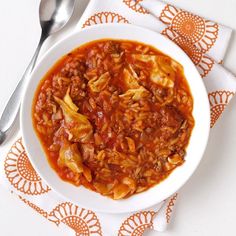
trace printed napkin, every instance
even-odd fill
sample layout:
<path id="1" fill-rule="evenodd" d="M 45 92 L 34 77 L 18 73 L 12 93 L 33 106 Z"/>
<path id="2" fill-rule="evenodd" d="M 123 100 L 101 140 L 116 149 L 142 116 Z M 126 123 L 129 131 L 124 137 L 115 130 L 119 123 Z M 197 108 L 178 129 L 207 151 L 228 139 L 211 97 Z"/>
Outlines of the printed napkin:
<path id="1" fill-rule="evenodd" d="M 207 89 L 211 108 L 211 128 L 214 125 L 234 95 L 236 90 L 236 81 L 235 76 L 225 69 L 222 64 L 229 42 L 232 30 L 226 27 L 193 14 L 158 0 L 91 0 L 81 19 L 74 30 L 78 30 L 95 24 L 110 23 L 129 23 L 147 27 L 164 35 L 173 41 L 183 49 L 190 57 L 198 69 L 203 79 Z M 145 210 L 128 214 L 119 214 L 115 215 L 98 213 L 81 207 L 69 202 L 56 194 L 40 177 L 33 168 L 27 156 L 19 133 L 17 141 L 13 145 L 5 158 L 0 158 L 0 183 L 4 184 L 12 193 L 16 194 L 21 201 L 29 206 L 52 223 L 58 226 L 65 235 L 88 236 L 142 236 L 145 230 L 150 228 L 159 231 L 164 231 L 169 223 L 178 194 L 176 193 L 168 199 L 157 205 Z"/>

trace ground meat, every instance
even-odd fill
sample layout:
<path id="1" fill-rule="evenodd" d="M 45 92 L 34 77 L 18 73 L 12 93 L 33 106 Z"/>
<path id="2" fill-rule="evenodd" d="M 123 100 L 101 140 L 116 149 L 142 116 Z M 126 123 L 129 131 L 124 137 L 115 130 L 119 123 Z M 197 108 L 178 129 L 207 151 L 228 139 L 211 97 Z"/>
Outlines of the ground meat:
<path id="1" fill-rule="evenodd" d="M 164 106 L 160 111 L 161 115 L 162 113 L 161 125 L 164 126 L 172 127 L 172 128 L 176 129 L 180 128 L 181 125 L 184 120 L 183 116 L 180 113 L 175 107 L 171 106 Z"/>

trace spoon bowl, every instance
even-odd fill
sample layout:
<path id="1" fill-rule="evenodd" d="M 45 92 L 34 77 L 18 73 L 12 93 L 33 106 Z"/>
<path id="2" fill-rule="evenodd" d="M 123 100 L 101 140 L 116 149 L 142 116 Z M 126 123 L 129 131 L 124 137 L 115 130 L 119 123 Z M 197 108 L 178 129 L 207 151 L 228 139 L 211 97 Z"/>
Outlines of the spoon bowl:
<path id="1" fill-rule="evenodd" d="M 75 1 L 73 0 L 41 0 L 39 8 L 39 11 L 40 23 L 43 33 L 49 34 L 49 35 L 57 32 L 65 26 L 65 25 L 69 20 L 73 12 Z"/>

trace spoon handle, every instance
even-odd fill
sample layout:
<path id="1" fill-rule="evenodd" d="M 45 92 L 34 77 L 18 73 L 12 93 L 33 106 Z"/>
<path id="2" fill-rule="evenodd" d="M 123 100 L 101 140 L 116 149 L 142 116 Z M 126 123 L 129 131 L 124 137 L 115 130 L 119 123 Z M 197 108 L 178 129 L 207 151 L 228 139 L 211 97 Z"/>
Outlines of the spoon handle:
<path id="1" fill-rule="evenodd" d="M 4 110 L 0 119 L 0 144 L 4 141 L 6 137 L 6 133 L 12 126 L 13 125 L 18 113 L 20 106 L 21 100 L 27 80 L 28 77 L 32 71 L 34 67 L 40 51 L 42 45 L 44 41 L 47 37 L 46 38 L 44 34 L 42 34 L 38 45 L 33 57 L 32 58 L 29 64 L 22 77 L 10 98 Z"/>

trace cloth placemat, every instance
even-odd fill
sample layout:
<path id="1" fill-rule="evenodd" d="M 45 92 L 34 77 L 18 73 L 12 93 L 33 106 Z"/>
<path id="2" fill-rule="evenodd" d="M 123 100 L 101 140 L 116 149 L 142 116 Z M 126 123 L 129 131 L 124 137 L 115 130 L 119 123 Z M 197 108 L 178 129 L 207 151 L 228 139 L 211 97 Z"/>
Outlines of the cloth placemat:
<path id="1" fill-rule="evenodd" d="M 228 46 L 232 30 L 226 27 L 193 14 L 158 0 L 91 0 L 81 19 L 75 28 L 76 31 L 94 24 L 109 23 L 129 23 L 147 27 L 164 35 L 180 46 L 190 57 L 198 69 L 203 79 L 207 89 L 211 108 L 211 128 L 214 125 L 235 93 L 236 89 L 236 77 L 222 66 L 222 62 Z M 0 183 L 6 186 L 12 193 L 17 195 L 19 199 L 51 222 L 58 226 L 64 235 L 89 236 L 135 236 L 142 236 L 145 230 L 149 228 L 159 231 L 165 230 L 170 221 L 171 217 L 178 194 L 177 193 L 161 203 L 149 209 L 139 212 L 124 214 L 113 215 L 109 214 L 103 214 L 84 209 L 60 197 L 44 183 L 40 177 L 32 167 L 26 153 L 19 134 L 16 135 L 16 141 L 10 149 L 9 153 L 3 158 L 0 158 Z"/>

